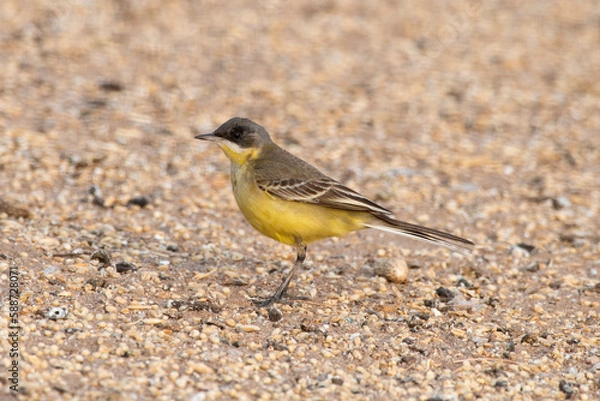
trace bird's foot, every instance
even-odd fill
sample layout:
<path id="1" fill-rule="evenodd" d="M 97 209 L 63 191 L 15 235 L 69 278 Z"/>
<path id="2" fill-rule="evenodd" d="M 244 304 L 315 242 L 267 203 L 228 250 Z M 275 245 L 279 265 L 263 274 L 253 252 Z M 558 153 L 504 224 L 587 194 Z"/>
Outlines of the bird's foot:
<path id="1" fill-rule="evenodd" d="M 260 297 L 254 297 L 250 299 L 255 305 L 256 307 L 260 308 L 269 306 L 276 303 L 280 303 L 284 304 L 291 305 L 293 301 L 305 300 L 310 300 L 310 298 L 303 296 L 294 296 L 287 294 L 280 294 L 276 293 L 267 298 Z"/>

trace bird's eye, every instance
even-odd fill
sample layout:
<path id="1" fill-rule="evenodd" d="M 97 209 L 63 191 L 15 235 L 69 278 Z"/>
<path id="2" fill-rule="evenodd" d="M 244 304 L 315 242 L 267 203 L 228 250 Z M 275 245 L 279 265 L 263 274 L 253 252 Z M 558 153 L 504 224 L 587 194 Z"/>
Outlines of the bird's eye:
<path id="1" fill-rule="evenodd" d="M 239 140 L 242 136 L 242 131 L 238 129 L 234 129 L 231 134 L 233 140 Z"/>

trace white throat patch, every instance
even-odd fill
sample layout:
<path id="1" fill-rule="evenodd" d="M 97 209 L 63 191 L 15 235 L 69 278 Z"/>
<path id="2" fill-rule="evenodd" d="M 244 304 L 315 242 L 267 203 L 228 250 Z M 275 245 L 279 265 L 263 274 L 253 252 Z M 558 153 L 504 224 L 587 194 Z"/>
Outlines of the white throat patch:
<path id="1" fill-rule="evenodd" d="M 218 143 L 218 145 L 222 148 L 226 147 L 227 148 L 231 151 L 236 154 L 241 154 L 246 150 L 244 149 L 238 145 L 228 140 L 224 140 Z"/>

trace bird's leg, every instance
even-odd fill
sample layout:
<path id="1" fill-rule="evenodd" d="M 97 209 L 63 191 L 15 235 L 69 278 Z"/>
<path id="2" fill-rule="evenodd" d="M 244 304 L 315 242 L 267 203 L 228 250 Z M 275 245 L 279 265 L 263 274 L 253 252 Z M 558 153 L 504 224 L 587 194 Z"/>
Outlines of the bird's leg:
<path id="1" fill-rule="evenodd" d="M 303 263 L 305 259 L 306 255 L 306 246 L 299 242 L 296 247 L 297 253 L 297 258 L 293 266 L 288 273 L 275 292 L 269 297 L 265 299 L 260 299 L 254 300 L 255 304 L 259 307 L 265 307 L 277 302 L 281 302 L 282 298 L 286 295 L 287 289 L 296 271 Z"/>

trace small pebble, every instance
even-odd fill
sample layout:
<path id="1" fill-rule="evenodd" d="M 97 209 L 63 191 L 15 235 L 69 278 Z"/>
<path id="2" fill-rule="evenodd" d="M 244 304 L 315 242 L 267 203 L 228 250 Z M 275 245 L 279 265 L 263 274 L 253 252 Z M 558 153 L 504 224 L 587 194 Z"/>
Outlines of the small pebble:
<path id="1" fill-rule="evenodd" d="M 438 287 L 436 291 L 436 293 L 442 302 L 448 302 L 457 296 L 450 290 L 444 287 Z"/>
<path id="2" fill-rule="evenodd" d="M 105 203 L 103 196 L 102 191 L 100 187 L 96 185 L 94 185 L 89 189 L 89 193 L 93 196 L 92 203 L 100 207 L 104 207 Z"/>
<path id="3" fill-rule="evenodd" d="M 61 319 L 65 319 L 68 317 L 69 313 L 67 308 L 63 307 L 53 307 L 48 310 L 48 311 L 46 315 L 49 319 L 56 320 Z"/>
<path id="4" fill-rule="evenodd" d="M 128 207 L 130 205 L 135 205 L 141 207 L 139 208 L 143 208 L 145 207 L 150 203 L 150 199 L 148 197 L 144 196 L 138 196 L 130 199 L 127 203 Z"/>
<path id="5" fill-rule="evenodd" d="M 102 82 L 98 85 L 100 89 L 105 91 L 108 92 L 119 92 L 123 90 L 124 88 L 122 84 L 116 81 L 105 81 L 103 82 Z"/>
<path id="6" fill-rule="evenodd" d="M 523 243 L 519 243 L 511 247 L 510 252 L 511 256 L 515 257 L 516 258 L 524 257 L 528 257 L 532 255 L 536 249 L 535 246 Z"/>
<path id="7" fill-rule="evenodd" d="M 570 203 L 569 199 L 564 196 L 558 196 L 560 197 L 552 198 L 552 205 L 555 210 L 558 210 L 571 206 L 571 201 Z"/>
<path id="8" fill-rule="evenodd" d="M 242 330 L 240 331 L 249 332 L 257 332 L 261 330 L 262 329 L 258 326 L 256 325 L 239 325 L 238 327 Z"/>
<path id="9" fill-rule="evenodd" d="M 118 273 L 122 273 L 133 272 L 137 270 L 137 268 L 132 264 L 125 262 L 120 262 L 115 265 L 116 271 Z"/>
<path id="10" fill-rule="evenodd" d="M 268 316 L 269 320 L 273 322 L 276 322 L 282 319 L 283 315 L 281 311 L 277 308 L 275 307 L 271 307 L 270 309 L 269 307 Z"/>
<path id="11" fill-rule="evenodd" d="M 570 399 L 575 392 L 575 387 L 574 383 L 568 382 L 564 381 L 566 380 L 561 380 L 559 383 L 559 390 L 565 394 L 565 399 Z"/>
<path id="12" fill-rule="evenodd" d="M 107 284 L 106 279 L 103 279 L 105 278 L 99 276 L 95 276 L 88 279 L 85 283 L 90 285 L 94 288 L 104 288 Z"/>
<path id="13" fill-rule="evenodd" d="M 91 260 L 97 260 L 103 265 L 107 265 L 111 263 L 111 261 L 110 257 L 106 251 L 102 249 L 98 249 L 91 254 L 90 259 Z"/>
<path id="14" fill-rule="evenodd" d="M 373 270 L 375 275 L 383 277 L 388 281 L 392 283 L 397 283 L 399 284 L 406 283 L 408 279 L 408 266 L 405 260 L 401 258 L 393 258 L 389 259 L 380 259 L 375 261 L 373 266 Z"/>

